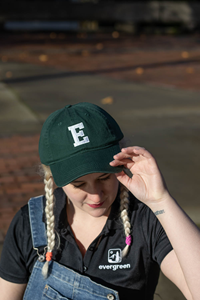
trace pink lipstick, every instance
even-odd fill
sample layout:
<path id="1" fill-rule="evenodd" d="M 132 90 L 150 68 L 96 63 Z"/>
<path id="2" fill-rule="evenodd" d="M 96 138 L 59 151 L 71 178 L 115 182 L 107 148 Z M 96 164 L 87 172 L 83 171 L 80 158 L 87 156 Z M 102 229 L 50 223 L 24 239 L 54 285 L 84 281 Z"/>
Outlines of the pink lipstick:
<path id="1" fill-rule="evenodd" d="M 97 208 L 102 206 L 104 202 L 102 202 L 98 204 L 88 204 L 89 206 L 93 208 Z"/>

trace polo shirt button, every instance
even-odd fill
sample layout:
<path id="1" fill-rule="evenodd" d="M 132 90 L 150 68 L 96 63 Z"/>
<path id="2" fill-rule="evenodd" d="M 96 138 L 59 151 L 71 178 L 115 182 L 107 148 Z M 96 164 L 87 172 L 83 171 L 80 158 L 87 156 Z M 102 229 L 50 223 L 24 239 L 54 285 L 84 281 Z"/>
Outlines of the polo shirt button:
<path id="1" fill-rule="evenodd" d="M 115 298 L 113 294 L 108 294 L 107 297 L 108 300 L 114 300 Z"/>
<path id="2" fill-rule="evenodd" d="M 83 269 L 84 269 L 84 271 L 85 273 L 88 269 L 85 265 Z"/>

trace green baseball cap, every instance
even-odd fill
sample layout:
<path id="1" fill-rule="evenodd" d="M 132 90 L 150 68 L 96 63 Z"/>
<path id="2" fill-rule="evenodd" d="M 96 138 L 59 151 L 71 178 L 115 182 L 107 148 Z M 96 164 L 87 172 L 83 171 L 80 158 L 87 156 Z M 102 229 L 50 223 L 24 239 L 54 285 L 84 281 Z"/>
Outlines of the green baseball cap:
<path id="1" fill-rule="evenodd" d="M 109 165 L 109 162 L 113 160 L 113 156 L 121 151 L 119 145 L 119 141 L 123 138 L 123 134 L 120 128 L 114 119 L 103 109 L 93 104 L 84 102 L 73 105 L 68 105 L 63 108 L 56 111 L 48 117 L 43 126 L 40 137 L 39 146 L 39 152 L 41 163 L 50 167 L 56 185 L 60 187 L 64 186 L 76 179 L 87 174 L 94 173 L 117 173 L 122 171 L 122 167 L 113 167 Z"/>

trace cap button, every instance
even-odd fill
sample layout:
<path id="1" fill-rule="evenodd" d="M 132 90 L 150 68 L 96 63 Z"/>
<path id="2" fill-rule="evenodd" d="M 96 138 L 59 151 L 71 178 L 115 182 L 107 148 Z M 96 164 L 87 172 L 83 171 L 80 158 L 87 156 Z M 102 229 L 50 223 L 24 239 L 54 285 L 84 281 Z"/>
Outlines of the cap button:
<path id="1" fill-rule="evenodd" d="M 107 297 L 108 300 L 114 300 L 115 298 L 113 294 L 108 294 Z"/>

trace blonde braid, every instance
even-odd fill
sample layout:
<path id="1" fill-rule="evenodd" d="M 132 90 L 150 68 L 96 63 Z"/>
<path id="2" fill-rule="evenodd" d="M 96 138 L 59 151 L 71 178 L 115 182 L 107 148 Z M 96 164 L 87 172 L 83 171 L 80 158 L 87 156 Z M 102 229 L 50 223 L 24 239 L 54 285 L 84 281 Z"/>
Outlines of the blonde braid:
<path id="1" fill-rule="evenodd" d="M 47 234 L 47 248 L 46 261 L 43 267 L 42 272 L 43 276 L 46 278 L 48 275 L 49 261 L 51 261 L 52 256 L 52 252 L 55 245 L 55 233 L 54 229 L 55 225 L 55 220 L 53 208 L 54 208 L 54 196 L 53 191 L 54 193 L 53 183 L 54 185 L 52 174 L 49 166 L 42 165 L 44 172 L 44 179 L 45 189 L 46 203 L 45 212 L 46 216 Z"/>
<path id="2" fill-rule="evenodd" d="M 122 257 L 124 257 L 127 255 L 131 242 L 131 238 L 130 234 L 131 230 L 131 226 L 130 221 L 128 216 L 129 202 L 129 198 L 128 191 L 125 186 L 124 187 L 121 183 L 120 192 L 120 206 L 121 218 L 123 223 L 126 239 L 126 245 L 122 252 Z"/>

